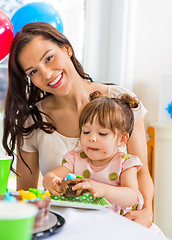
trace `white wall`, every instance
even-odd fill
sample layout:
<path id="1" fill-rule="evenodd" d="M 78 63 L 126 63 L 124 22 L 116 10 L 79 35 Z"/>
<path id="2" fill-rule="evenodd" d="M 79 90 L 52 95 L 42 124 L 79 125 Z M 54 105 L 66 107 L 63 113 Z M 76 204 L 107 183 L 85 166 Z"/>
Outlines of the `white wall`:
<path id="1" fill-rule="evenodd" d="M 133 89 L 137 95 L 141 98 L 148 111 L 145 121 L 147 126 L 153 121 L 158 121 L 159 102 L 160 86 L 161 76 L 163 72 L 172 72 L 172 0 L 138 0 L 137 25 L 136 39 L 135 62 L 134 81 L 133 85 Z M 171 97 L 172 95 L 172 88 L 171 90 Z"/>
<path id="2" fill-rule="evenodd" d="M 172 0 L 86 0 L 87 6 L 87 28 L 85 42 L 84 66 L 87 72 L 92 76 L 95 81 L 102 82 L 113 82 L 133 90 L 143 102 L 148 111 L 145 121 L 146 128 L 153 121 L 158 121 L 160 85 L 161 76 L 163 72 L 172 72 Z"/>

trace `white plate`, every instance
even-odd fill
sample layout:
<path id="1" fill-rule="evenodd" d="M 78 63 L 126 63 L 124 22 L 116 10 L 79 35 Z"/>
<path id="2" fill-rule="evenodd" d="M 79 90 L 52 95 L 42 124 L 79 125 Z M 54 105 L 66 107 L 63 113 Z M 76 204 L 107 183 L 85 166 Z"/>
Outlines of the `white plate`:
<path id="1" fill-rule="evenodd" d="M 82 194 L 84 195 L 77 198 L 66 198 L 62 195 L 60 198 L 55 196 L 53 196 L 50 204 L 55 206 L 70 207 L 78 208 L 91 209 L 100 209 L 105 208 L 111 206 L 111 204 L 104 198 L 94 198 L 91 194 L 87 193 L 86 194 Z"/>

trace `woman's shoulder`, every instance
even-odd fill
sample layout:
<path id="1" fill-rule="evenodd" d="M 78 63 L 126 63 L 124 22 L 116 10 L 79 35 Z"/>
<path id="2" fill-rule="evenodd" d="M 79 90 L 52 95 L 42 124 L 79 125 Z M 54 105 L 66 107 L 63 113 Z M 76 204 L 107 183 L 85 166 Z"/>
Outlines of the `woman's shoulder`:
<path id="1" fill-rule="evenodd" d="M 138 107 L 139 108 L 133 109 L 133 110 L 135 122 L 142 116 L 144 118 L 147 112 L 147 111 L 142 103 L 142 102 L 134 92 L 128 89 L 118 85 L 109 85 L 108 96 L 109 97 L 117 97 L 122 94 L 128 94 L 132 97 L 134 97 L 138 99 L 139 99 L 139 103 L 140 103 Z"/>
<path id="2" fill-rule="evenodd" d="M 137 96 L 136 95 L 134 92 L 126 88 L 113 83 L 93 83 L 95 84 L 94 88 L 99 91 L 103 93 L 103 95 L 107 95 L 109 97 L 116 97 L 121 94 L 125 94 L 126 93 L 132 96 L 133 97 Z"/>
<path id="3" fill-rule="evenodd" d="M 126 94 L 126 93 L 133 97 L 134 97 L 136 96 L 134 92 L 124 87 L 118 85 L 112 84 L 114 85 L 108 85 L 109 87 L 108 96 L 111 97 L 115 97 L 121 94 Z"/>

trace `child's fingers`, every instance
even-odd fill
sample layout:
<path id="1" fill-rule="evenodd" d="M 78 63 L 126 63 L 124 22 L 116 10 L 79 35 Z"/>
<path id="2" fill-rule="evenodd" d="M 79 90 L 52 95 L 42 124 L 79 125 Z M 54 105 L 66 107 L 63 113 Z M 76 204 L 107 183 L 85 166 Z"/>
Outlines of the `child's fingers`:
<path id="1" fill-rule="evenodd" d="M 61 184 L 62 178 L 56 177 L 55 176 L 52 180 L 52 183 L 54 186 L 58 184 L 59 186 Z"/>
<path id="2" fill-rule="evenodd" d="M 59 197 L 61 196 L 61 192 L 56 189 L 52 188 L 49 189 L 51 190 L 49 190 L 52 195 L 55 195 Z"/>
<path id="3" fill-rule="evenodd" d="M 82 193 L 83 189 L 78 189 L 77 191 L 76 189 L 76 194 L 79 195 Z"/>
<path id="4" fill-rule="evenodd" d="M 83 182 L 78 184 L 77 184 L 71 188 L 73 189 L 71 190 L 83 190 L 84 189 L 93 190 L 93 186 L 89 183 L 91 182 Z"/>

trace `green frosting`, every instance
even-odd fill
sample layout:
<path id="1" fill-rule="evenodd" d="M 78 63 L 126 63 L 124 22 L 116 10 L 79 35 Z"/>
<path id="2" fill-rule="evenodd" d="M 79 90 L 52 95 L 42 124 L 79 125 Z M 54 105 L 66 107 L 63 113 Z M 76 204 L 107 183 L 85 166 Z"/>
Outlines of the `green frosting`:
<path id="1" fill-rule="evenodd" d="M 76 176 L 76 178 L 84 179 L 84 177 L 82 176 Z"/>

